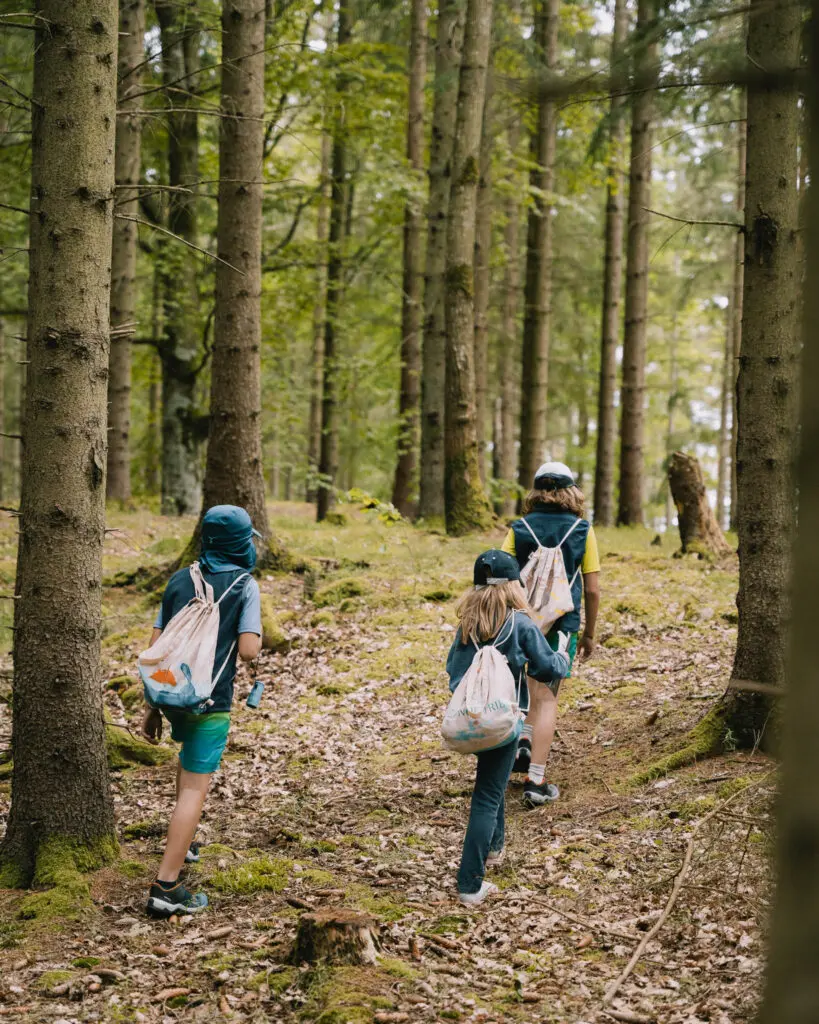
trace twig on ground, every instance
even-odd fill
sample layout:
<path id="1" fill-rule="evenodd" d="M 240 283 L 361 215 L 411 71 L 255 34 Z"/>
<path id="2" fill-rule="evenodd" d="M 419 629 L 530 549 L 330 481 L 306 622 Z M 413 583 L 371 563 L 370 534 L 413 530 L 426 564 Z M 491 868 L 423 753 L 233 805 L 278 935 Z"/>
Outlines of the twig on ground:
<path id="1" fill-rule="evenodd" d="M 593 922 L 589 919 L 567 912 L 547 901 L 535 896 L 527 896 L 527 902 L 534 903 L 587 929 L 592 932 L 602 933 L 633 941 L 634 935 L 620 930 L 606 924 Z"/>

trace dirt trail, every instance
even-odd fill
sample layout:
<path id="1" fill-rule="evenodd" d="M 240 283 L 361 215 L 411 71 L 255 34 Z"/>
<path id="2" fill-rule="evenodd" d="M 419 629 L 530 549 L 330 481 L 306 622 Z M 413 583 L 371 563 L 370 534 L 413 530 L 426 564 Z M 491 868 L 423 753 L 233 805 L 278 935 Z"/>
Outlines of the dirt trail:
<path id="1" fill-rule="evenodd" d="M 94 905 L 75 922 L 18 922 L 19 893 L 0 895 L 0 1010 L 33 1021 L 299 1020 L 324 1024 L 378 1021 L 656 1021 L 666 1024 L 737 1024 L 751 1020 L 761 974 L 761 932 L 768 900 L 769 807 L 775 778 L 765 757 L 740 754 L 709 760 L 637 790 L 626 784 L 635 767 L 664 751 L 703 713 L 727 676 L 730 658 L 732 573 L 653 549 L 644 535 L 604 535 L 604 609 L 599 656 L 561 689 L 560 734 L 549 773 L 564 791 L 560 803 L 542 812 L 523 811 L 518 785 L 508 797 L 508 860 L 497 876 L 502 896 L 482 909 L 467 912 L 454 900 L 454 878 L 471 789 L 471 760 L 443 751 L 437 733 L 446 691 L 442 667 L 454 623 L 452 601 L 484 541 L 451 542 L 356 518 L 349 527 L 317 530 L 288 508 L 281 529 L 287 543 L 324 560 L 319 578 L 285 577 L 264 580 L 266 628 L 281 652 L 264 654 L 260 674 L 269 685 L 257 713 L 238 703 L 228 754 L 212 791 L 201 834 L 204 859 L 191 873 L 212 897 L 212 908 L 202 919 L 171 924 L 147 921 L 140 913 L 172 797 L 173 764 L 114 773 L 125 860 L 94 878 Z M 366 909 L 382 921 L 380 962 L 372 968 L 311 968 L 286 962 L 298 917 L 307 908 L 336 905 Z M 692 865 L 671 915 L 605 1013 L 603 995 L 665 905 L 696 824 L 731 796 L 694 838 Z M 137 634 L 109 639 L 111 675 L 130 665 Z M 150 616 L 144 599 L 135 594 L 121 615 Z M 118 697 L 108 693 L 113 714 L 124 713 Z"/>

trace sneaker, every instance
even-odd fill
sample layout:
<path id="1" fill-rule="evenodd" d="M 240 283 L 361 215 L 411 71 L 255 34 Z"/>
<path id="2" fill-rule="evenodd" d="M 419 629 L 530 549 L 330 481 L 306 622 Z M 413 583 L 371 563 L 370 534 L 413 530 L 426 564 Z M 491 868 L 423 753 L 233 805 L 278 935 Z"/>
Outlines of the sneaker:
<path id="1" fill-rule="evenodd" d="M 208 905 L 207 896 L 203 893 L 192 893 L 179 882 L 171 888 L 166 888 L 155 881 L 151 887 L 146 907 L 146 911 L 150 917 L 167 918 L 175 914 L 191 914 L 203 911 Z"/>
<path id="2" fill-rule="evenodd" d="M 558 799 L 560 794 L 557 786 L 545 781 L 539 784 L 537 784 L 527 778 L 524 785 L 523 801 L 525 806 L 529 808 L 535 808 Z"/>
<path id="3" fill-rule="evenodd" d="M 194 841 L 190 845 L 185 857 L 185 863 L 198 863 L 200 860 L 200 853 L 201 843 Z"/>
<path id="4" fill-rule="evenodd" d="M 476 906 L 482 903 L 490 896 L 497 894 L 499 891 L 498 887 L 492 883 L 484 881 L 478 891 L 474 893 L 459 893 L 458 896 L 460 903 L 466 906 Z"/>
<path id="5" fill-rule="evenodd" d="M 497 851 L 490 851 L 486 860 L 486 869 L 492 869 L 500 867 L 503 863 L 505 859 L 505 847 Z"/>
<path id="6" fill-rule="evenodd" d="M 527 774 L 531 761 L 531 744 L 528 739 L 522 739 L 519 744 L 516 759 L 513 766 L 513 773 Z"/>

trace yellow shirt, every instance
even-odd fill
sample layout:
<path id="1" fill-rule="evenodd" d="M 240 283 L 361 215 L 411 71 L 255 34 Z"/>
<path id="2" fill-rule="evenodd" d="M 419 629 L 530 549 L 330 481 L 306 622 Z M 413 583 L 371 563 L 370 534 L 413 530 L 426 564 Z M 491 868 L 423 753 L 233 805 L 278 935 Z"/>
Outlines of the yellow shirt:
<path id="1" fill-rule="evenodd" d="M 593 528 L 590 524 L 587 537 L 584 555 L 581 565 L 581 570 L 583 575 L 600 572 L 600 562 L 597 542 Z M 514 531 L 510 529 L 502 545 L 502 550 L 512 556 L 516 556 L 515 536 Z"/>

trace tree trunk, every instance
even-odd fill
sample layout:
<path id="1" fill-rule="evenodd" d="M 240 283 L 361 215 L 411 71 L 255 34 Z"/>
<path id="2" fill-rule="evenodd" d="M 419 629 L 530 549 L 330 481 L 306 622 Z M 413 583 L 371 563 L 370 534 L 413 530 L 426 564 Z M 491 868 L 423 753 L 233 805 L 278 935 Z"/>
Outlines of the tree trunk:
<path id="1" fill-rule="evenodd" d="M 621 399 L 619 499 L 617 525 L 643 525 L 645 403 L 645 378 L 649 252 L 648 243 L 649 226 L 647 209 L 651 204 L 652 146 L 652 120 L 654 116 L 654 93 L 649 88 L 632 99 L 630 183 L 629 187 L 625 319 Z M 637 71 L 647 76 L 656 76 L 658 55 L 657 31 L 654 0 L 638 0 L 637 21 L 634 37 Z"/>
<path id="2" fill-rule="evenodd" d="M 316 224 L 316 251 L 317 255 L 316 288 L 316 297 L 313 310 L 312 377 L 308 434 L 308 476 L 304 499 L 309 503 L 315 503 L 317 495 L 315 476 L 318 471 L 321 442 L 321 421 L 326 293 L 327 249 L 329 216 L 328 191 L 330 168 L 331 138 L 323 131 L 321 142 L 319 193 Z"/>
<path id="3" fill-rule="evenodd" d="M 401 358 L 398 453 L 392 502 L 403 515 L 410 517 L 415 515 L 418 461 L 420 410 L 421 338 L 423 275 L 422 203 L 414 195 L 406 203 L 404 221 Z M 407 133 L 407 158 L 412 170 L 420 180 L 424 164 L 424 88 L 426 72 L 426 39 L 427 25 L 426 0 L 412 0 L 411 9 L 409 69 L 409 103 Z"/>
<path id="4" fill-rule="evenodd" d="M 709 504 L 701 467 L 697 459 L 678 450 L 670 456 L 668 472 L 669 488 L 677 510 L 682 553 L 696 552 L 708 556 L 722 556 L 731 553 L 732 549 L 726 540 Z"/>
<path id="5" fill-rule="evenodd" d="M 615 396 L 617 385 L 617 348 L 619 343 L 623 264 L 624 210 L 625 176 L 623 171 L 625 142 L 624 96 L 613 96 L 610 106 L 610 147 L 604 241 L 604 267 L 600 366 L 598 399 L 596 458 L 593 508 L 595 524 L 610 526 L 614 520 L 614 471 L 617 423 L 616 419 Z M 626 0 L 615 0 L 614 19 L 610 64 L 614 69 L 620 65 L 628 30 L 628 12 Z"/>
<path id="6" fill-rule="evenodd" d="M 315 911 L 303 914 L 300 918 L 291 958 L 294 964 L 322 962 L 340 964 L 375 964 L 377 955 L 377 920 L 370 915 L 341 908 Z"/>
<path id="7" fill-rule="evenodd" d="M 519 411 L 518 323 L 520 263 L 520 198 L 514 187 L 506 200 L 506 223 L 504 231 L 504 268 L 501 317 L 500 343 L 498 351 L 501 406 L 499 461 L 495 476 L 510 483 L 517 479 L 517 462 L 516 433 Z M 509 150 L 514 156 L 518 153 L 521 131 L 520 116 L 514 116 L 508 131 Z M 516 501 L 514 495 L 510 493 L 504 497 L 496 511 L 507 518 L 515 513 Z"/>
<path id="8" fill-rule="evenodd" d="M 104 533 L 106 442 L 106 380 L 109 352 L 109 290 L 113 212 L 116 91 L 117 7 L 114 0 L 40 0 L 35 5 L 29 289 L 29 365 L 15 610 L 12 755 L 14 762 L 12 805 L 1 855 L 7 866 L 0 885 L 56 882 L 53 863 L 70 868 L 80 846 L 99 860 L 116 851 L 113 811 L 108 782 L 100 668 L 101 608 L 101 558 Z"/>
<path id="9" fill-rule="evenodd" d="M 26 343 L 24 337 L 12 336 L 13 345 L 11 362 L 7 361 L 6 373 L 8 380 L 6 391 L 7 406 L 11 433 L 19 434 L 22 438 L 24 426 L 24 417 L 23 410 L 26 372 Z M 21 472 L 22 440 L 15 439 L 9 451 L 8 471 L 6 490 L 18 503 L 21 490 Z"/>
<path id="10" fill-rule="evenodd" d="M 736 529 L 737 505 L 737 485 L 736 474 L 738 431 L 738 423 L 736 393 L 736 383 L 738 374 L 742 335 L 742 311 L 743 305 L 745 242 L 743 232 L 738 231 L 735 243 L 734 268 L 732 295 L 732 379 L 733 383 L 730 464 L 730 524 L 732 529 Z M 736 210 L 744 216 L 746 183 L 747 128 L 747 95 L 743 89 L 740 107 L 740 122 L 738 126 L 737 157 L 738 164 L 737 172 Z"/>
<path id="11" fill-rule="evenodd" d="M 738 635 L 733 678 L 784 686 L 790 603 L 789 585 L 796 502 L 794 471 L 798 437 L 798 379 L 799 365 L 798 296 L 801 277 L 798 248 L 797 134 L 798 120 L 796 81 L 776 87 L 748 85 L 745 241 L 745 280 L 742 315 L 742 344 L 737 385 L 738 439 L 737 454 L 737 528 L 739 539 Z M 748 25 L 747 57 L 756 66 L 798 67 L 801 17 L 798 8 L 767 6 L 763 0 L 753 0 Z M 727 722 L 739 744 L 754 745 L 763 734 L 770 711 L 770 698 L 758 693 L 733 692 Z"/>
<path id="12" fill-rule="evenodd" d="M 556 108 L 554 100 L 541 98 L 538 103 L 537 123 L 531 137 L 531 153 L 534 166 L 530 176 L 530 186 L 533 196 L 528 220 L 526 266 L 524 298 L 525 307 L 523 337 L 519 483 L 524 490 L 531 488 L 535 474 L 544 457 L 547 438 L 547 394 L 551 320 L 553 207 L 549 199 L 554 188 L 554 167 L 556 143 Z M 535 12 L 535 38 L 545 69 L 554 69 L 556 64 L 559 20 L 559 0 L 538 0 Z"/>
<path id="13" fill-rule="evenodd" d="M 819 194 L 814 184 L 808 189 L 806 207 L 807 278 L 804 293 L 802 334 L 803 346 L 800 449 L 798 472 L 799 517 L 807 527 L 800 535 L 799 556 L 794 562 L 792 635 L 788 666 L 788 690 L 783 729 L 783 765 L 778 801 L 776 892 L 770 926 L 769 953 L 764 996 L 758 1019 L 759 1024 L 805 1024 L 819 1019 L 819 795 L 815 781 L 819 775 L 819 701 L 819 661 L 816 656 L 815 582 L 819 573 L 819 539 L 813 526 L 819 519 L 819 405 L 816 401 L 816 383 L 819 378 L 819 347 L 815 326 L 819 320 Z M 805 29 L 810 53 L 810 74 L 806 80 L 809 117 L 809 167 L 819 166 L 819 7 L 815 0 Z M 783 4 L 777 20 L 779 25 L 792 17 Z M 754 176 L 749 172 L 749 201 L 754 187 Z M 753 274 L 749 269 L 749 290 Z"/>
<path id="14" fill-rule="evenodd" d="M 733 317 L 729 303 L 726 318 L 726 328 L 724 354 L 721 376 L 720 409 L 720 422 L 718 440 L 718 474 L 715 515 L 721 530 L 724 527 L 726 496 L 730 486 L 730 471 L 731 403 L 733 355 Z"/>
<path id="15" fill-rule="evenodd" d="M 205 431 L 197 409 L 196 385 L 202 362 L 197 326 L 200 318 L 196 262 L 191 250 L 180 242 L 164 239 L 158 247 L 163 278 L 164 332 L 160 347 L 162 366 L 162 513 L 168 515 L 197 514 L 201 507 L 201 447 Z M 198 125 L 196 89 L 200 35 L 192 8 L 181 8 L 176 0 L 154 0 L 161 33 L 163 82 L 174 87 L 165 100 L 172 109 L 167 113 L 169 186 L 186 190 L 168 192 L 168 228 L 187 242 L 197 242 Z"/>
<path id="16" fill-rule="evenodd" d="M 152 281 L 151 320 L 151 336 L 153 347 L 149 363 L 148 392 L 148 420 L 144 445 L 144 486 L 147 494 L 152 495 L 160 493 L 161 481 L 159 471 L 161 464 L 162 441 L 161 404 L 161 375 L 162 371 L 159 353 L 160 340 L 162 336 L 162 316 L 163 312 L 162 295 L 162 276 L 158 261 L 154 261 Z"/>
<path id="17" fill-rule="evenodd" d="M 131 338 L 136 318 L 136 299 L 137 226 L 133 220 L 114 219 L 111 262 L 111 303 L 110 316 L 112 332 L 108 384 L 108 430 L 107 497 L 125 502 L 131 497 L 130 458 Z M 140 100 L 129 97 L 140 91 L 141 77 L 140 68 L 144 60 L 145 0 L 121 0 L 119 15 L 119 44 L 118 67 L 119 91 L 115 159 L 117 213 L 132 218 L 138 214 L 142 119 L 139 115 Z"/>
<path id="18" fill-rule="evenodd" d="M 446 319 L 445 486 L 445 508 L 447 532 L 456 535 L 487 528 L 491 521 L 491 510 L 481 483 L 475 417 L 474 334 L 474 291 L 473 268 L 480 145 L 492 24 L 493 0 L 468 0 L 452 159 L 452 180 L 447 227 L 447 252 L 444 295 Z"/>
<path id="19" fill-rule="evenodd" d="M 264 118 L 264 68 L 265 16 L 257 0 L 222 0 L 222 62 L 217 245 L 221 262 L 216 264 L 214 338 L 211 370 L 210 423 L 202 511 L 218 504 L 233 504 L 245 508 L 262 537 L 261 563 L 270 545 L 271 533 L 266 510 L 261 437 L 261 278 Z"/>
<path id="20" fill-rule="evenodd" d="M 679 303 L 675 297 L 675 301 L 668 347 L 669 368 L 667 414 L 665 449 L 666 458 L 669 462 L 675 447 L 674 441 L 675 435 L 675 415 L 678 398 L 678 370 L 677 361 L 678 339 Z M 665 520 L 666 530 L 670 530 L 673 522 L 674 502 L 668 477 L 666 472 L 666 503 Z M 676 253 L 673 260 L 674 277 L 679 280 L 680 266 L 678 257 Z"/>
<path id="21" fill-rule="evenodd" d="M 320 477 L 317 493 L 317 519 L 322 522 L 333 503 L 338 463 L 339 440 L 338 436 L 336 343 L 343 285 L 343 248 L 347 207 L 347 164 L 346 119 L 344 100 L 347 84 L 347 73 L 341 70 L 336 85 L 337 96 L 334 114 L 331 171 L 331 189 L 328 255 L 326 312 L 324 330 L 324 348 L 321 440 L 319 469 Z M 352 40 L 352 14 L 349 0 L 341 0 L 338 9 L 337 44 L 339 52 Z"/>
<path id="22" fill-rule="evenodd" d="M 446 328 L 444 301 L 444 279 L 447 251 L 447 223 L 450 199 L 451 169 L 463 32 L 464 0 L 440 0 L 437 30 L 433 114 L 430 146 L 424 305 L 424 326 L 421 391 L 422 413 L 419 516 L 428 521 L 444 520 L 444 451 Z"/>
<path id="23" fill-rule="evenodd" d="M 6 368 L 7 362 L 5 326 L 4 320 L 0 317 L 0 502 L 4 502 L 8 495 L 7 452 L 9 447 L 8 442 L 15 443 L 14 441 L 5 437 L 5 433 L 10 433 L 8 410 L 6 396 Z"/>
<path id="24" fill-rule="evenodd" d="M 489 412 L 489 326 L 488 321 L 491 279 L 492 214 L 493 210 L 491 173 L 494 138 L 492 122 L 492 58 L 490 49 L 489 63 L 481 133 L 475 236 L 474 265 L 474 345 L 476 432 L 481 482 L 486 483 L 487 441 L 487 427 Z"/>

